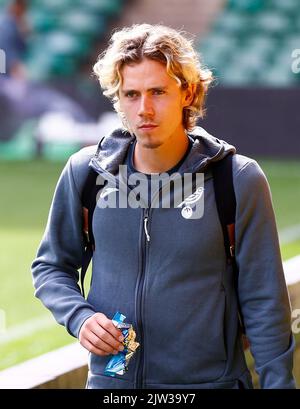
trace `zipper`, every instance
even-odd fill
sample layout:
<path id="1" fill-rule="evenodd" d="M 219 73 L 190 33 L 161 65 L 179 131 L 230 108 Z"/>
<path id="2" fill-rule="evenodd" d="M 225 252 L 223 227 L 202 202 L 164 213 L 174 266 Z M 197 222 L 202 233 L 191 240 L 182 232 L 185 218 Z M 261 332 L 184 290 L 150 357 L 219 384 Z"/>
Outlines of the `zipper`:
<path id="1" fill-rule="evenodd" d="M 144 230 L 146 237 L 147 241 L 150 242 L 150 236 L 148 231 L 148 227 L 149 213 L 148 208 L 146 208 L 146 211 L 144 217 Z"/>
<path id="2" fill-rule="evenodd" d="M 136 319 L 139 331 L 140 337 L 139 341 L 140 343 L 140 351 L 139 358 L 137 364 L 135 376 L 135 387 L 138 389 L 143 389 L 144 385 L 143 373 L 144 369 L 144 348 L 143 309 L 143 302 L 144 298 L 143 296 L 147 262 L 148 248 L 150 240 L 150 236 L 148 231 L 148 227 L 149 213 L 150 209 L 146 208 L 143 212 L 143 223 L 141 224 L 140 247 L 141 264 L 139 280 L 137 288 L 136 297 Z"/>
<path id="3" fill-rule="evenodd" d="M 136 321 L 140 336 L 139 342 L 140 344 L 140 353 L 137 362 L 135 376 L 135 384 L 137 389 L 142 389 L 143 387 L 144 354 L 144 341 L 143 318 L 143 313 L 142 308 L 144 287 L 147 256 L 147 250 L 150 240 L 149 229 L 148 231 L 149 216 L 150 208 L 144 207 L 142 215 L 141 232 L 139 242 L 141 265 L 139 269 L 140 273 L 135 295 L 136 317 Z M 92 159 L 90 166 L 99 174 L 105 174 L 106 178 L 114 183 L 118 187 L 130 188 L 117 178 L 115 178 L 112 174 L 100 167 L 96 160 Z"/>
<path id="4" fill-rule="evenodd" d="M 142 209 L 142 218 L 140 230 L 141 231 L 139 241 L 140 257 L 141 263 L 139 269 L 140 272 L 136 289 L 135 296 L 136 322 L 139 335 L 140 350 L 137 359 L 134 384 L 136 389 L 144 389 L 144 363 L 145 359 L 144 340 L 144 327 L 143 329 L 144 316 L 143 305 L 146 269 L 147 265 L 148 251 L 151 239 L 149 232 L 149 226 L 151 205 L 154 203 L 157 197 L 163 189 L 164 185 L 158 189 L 151 202 L 148 208 L 148 204 L 144 204 L 146 207 Z M 91 166 L 97 173 L 106 175 L 107 180 L 111 181 L 118 187 L 131 188 L 126 184 L 124 183 L 107 171 L 100 167 L 96 160 L 91 159 Z"/>
<path id="5" fill-rule="evenodd" d="M 143 298 L 147 261 L 148 251 L 151 239 L 148 228 L 150 219 L 149 216 L 152 204 L 154 203 L 157 197 L 163 189 L 164 185 L 158 189 L 151 201 L 150 206 L 145 208 L 143 214 L 143 224 L 141 237 L 139 247 L 141 250 L 141 272 L 139 278 L 139 282 L 137 287 L 136 298 L 136 307 L 137 315 L 136 319 L 139 331 L 140 337 L 139 341 L 140 343 L 140 353 L 137 362 L 135 377 L 135 389 L 144 389 L 144 379 L 143 375 L 144 371 L 145 352 L 144 347 L 144 333 L 143 324 L 144 320 L 143 313 Z"/>

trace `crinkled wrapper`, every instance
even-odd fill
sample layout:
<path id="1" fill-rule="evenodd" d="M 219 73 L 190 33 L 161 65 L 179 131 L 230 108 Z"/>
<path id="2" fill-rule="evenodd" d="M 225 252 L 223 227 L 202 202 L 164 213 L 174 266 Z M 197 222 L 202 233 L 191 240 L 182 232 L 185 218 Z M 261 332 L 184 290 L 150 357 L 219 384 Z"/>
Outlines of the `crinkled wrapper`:
<path id="1" fill-rule="evenodd" d="M 104 375 L 113 377 L 117 375 L 124 375 L 125 372 L 128 371 L 128 365 L 130 360 L 139 346 L 139 343 L 135 341 L 136 334 L 131 324 L 124 322 L 126 317 L 118 311 L 114 316 L 112 320 L 115 326 L 120 329 L 124 338 L 123 344 L 124 346 L 124 350 L 115 355 L 110 359 L 105 368 Z"/>

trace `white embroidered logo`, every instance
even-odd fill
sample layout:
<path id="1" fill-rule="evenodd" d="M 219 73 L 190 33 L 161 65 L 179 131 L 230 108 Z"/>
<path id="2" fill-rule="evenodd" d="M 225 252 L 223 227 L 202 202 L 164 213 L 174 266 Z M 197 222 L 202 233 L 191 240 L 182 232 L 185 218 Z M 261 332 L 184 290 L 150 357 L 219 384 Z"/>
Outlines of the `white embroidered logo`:
<path id="1" fill-rule="evenodd" d="M 198 201 L 199 201 L 202 196 L 204 191 L 204 187 L 199 187 L 195 192 L 183 200 L 177 207 L 180 208 L 184 206 L 181 211 L 181 215 L 186 219 L 187 219 L 191 218 L 193 214 L 193 210 L 192 208 L 194 204 Z"/>

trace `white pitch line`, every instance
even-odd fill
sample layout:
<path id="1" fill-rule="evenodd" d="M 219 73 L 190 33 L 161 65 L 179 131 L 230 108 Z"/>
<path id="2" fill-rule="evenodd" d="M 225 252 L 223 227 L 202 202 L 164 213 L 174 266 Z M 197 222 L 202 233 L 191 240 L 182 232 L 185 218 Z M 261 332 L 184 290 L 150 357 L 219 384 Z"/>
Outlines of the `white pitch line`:
<path id="1" fill-rule="evenodd" d="M 50 316 L 43 316 L 28 321 L 10 328 L 5 331 L 5 328 L 1 328 L 0 337 L 0 345 L 8 343 L 25 337 L 30 336 L 34 333 L 44 329 L 47 329 L 57 324 L 55 320 Z M 287 285 L 291 285 L 296 283 L 300 281 L 300 255 L 297 256 L 283 262 L 284 273 Z M 300 233 L 300 225 L 295 227 L 299 228 Z"/>
<path id="2" fill-rule="evenodd" d="M 57 324 L 53 318 L 48 316 L 42 316 L 44 317 L 39 317 L 25 322 L 21 324 L 14 326 L 6 330 L 2 327 L 2 333 L 0 333 L 0 345 L 14 341 L 25 337 L 30 336 L 34 333 L 44 329 L 47 329 Z"/>
<path id="3" fill-rule="evenodd" d="M 291 285 L 296 283 L 300 281 L 300 255 L 297 256 L 283 262 L 284 273 L 286 282 L 287 285 Z"/>
<path id="4" fill-rule="evenodd" d="M 284 229 L 279 232 L 279 236 L 280 242 L 281 245 L 286 244 L 288 244 L 296 240 L 300 239 L 300 224 L 298 224 Z"/>

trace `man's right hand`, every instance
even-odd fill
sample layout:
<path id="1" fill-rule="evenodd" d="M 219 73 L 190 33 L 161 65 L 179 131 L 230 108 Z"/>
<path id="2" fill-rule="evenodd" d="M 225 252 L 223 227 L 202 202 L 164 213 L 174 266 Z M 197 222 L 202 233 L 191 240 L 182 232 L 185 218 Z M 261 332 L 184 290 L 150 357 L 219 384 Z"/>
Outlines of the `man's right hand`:
<path id="1" fill-rule="evenodd" d="M 116 355 L 120 351 L 124 349 L 122 342 L 124 338 L 120 330 L 113 324 L 112 320 L 108 319 L 104 314 L 100 313 L 95 313 L 92 317 L 88 318 L 83 324 L 80 330 L 79 335 L 79 340 L 81 345 L 89 351 L 94 354 L 102 356 L 106 356 L 112 354 Z"/>

